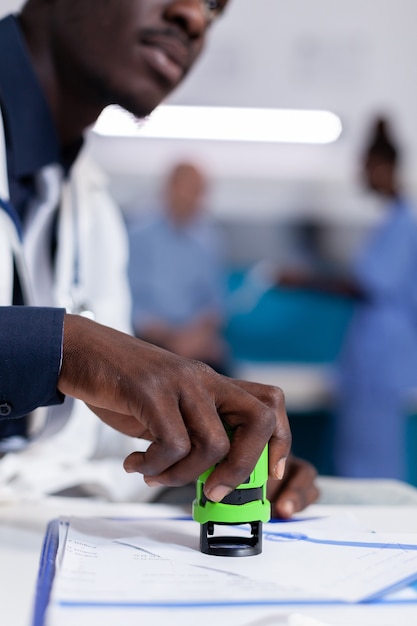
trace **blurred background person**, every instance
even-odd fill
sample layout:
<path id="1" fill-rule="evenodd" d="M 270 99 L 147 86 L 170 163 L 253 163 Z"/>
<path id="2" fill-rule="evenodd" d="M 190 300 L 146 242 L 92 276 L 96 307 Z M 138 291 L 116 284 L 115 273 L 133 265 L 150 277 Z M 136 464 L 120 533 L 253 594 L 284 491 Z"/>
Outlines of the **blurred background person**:
<path id="1" fill-rule="evenodd" d="M 335 443 L 335 469 L 342 476 L 405 478 L 405 422 L 407 407 L 407 393 L 417 382 L 417 225 L 414 208 L 407 199 L 400 182 L 401 154 L 392 137 L 388 122 L 381 119 L 375 122 L 370 139 L 363 156 L 363 173 L 365 185 L 380 198 L 383 218 L 372 233 L 352 267 L 352 291 L 358 298 L 356 309 L 346 337 L 340 360 L 340 377 L 337 397 Z"/>
<path id="2" fill-rule="evenodd" d="M 369 190 L 377 194 L 380 200 L 382 217 L 370 234 L 360 253 L 352 263 L 349 274 L 343 278 L 309 275 L 300 272 L 282 271 L 277 279 L 280 286 L 311 288 L 351 296 L 355 301 L 354 313 L 346 334 L 338 363 L 335 396 L 334 468 L 337 475 L 356 477 L 379 477 L 406 479 L 405 454 L 405 427 L 408 393 L 417 383 L 417 223 L 414 209 L 402 188 L 400 178 L 401 154 L 395 143 L 387 120 L 380 118 L 374 121 L 362 159 L 363 180 Z"/>
<path id="3" fill-rule="evenodd" d="M 220 373 L 230 374 L 229 351 L 223 336 L 225 317 L 226 277 L 223 265 L 223 240 L 205 208 L 208 182 L 204 171 L 192 162 L 180 162 L 168 173 L 162 192 L 161 210 L 136 221 L 129 230 L 130 247 L 129 277 L 133 305 L 132 322 L 136 336 L 185 357 L 203 361 Z"/>

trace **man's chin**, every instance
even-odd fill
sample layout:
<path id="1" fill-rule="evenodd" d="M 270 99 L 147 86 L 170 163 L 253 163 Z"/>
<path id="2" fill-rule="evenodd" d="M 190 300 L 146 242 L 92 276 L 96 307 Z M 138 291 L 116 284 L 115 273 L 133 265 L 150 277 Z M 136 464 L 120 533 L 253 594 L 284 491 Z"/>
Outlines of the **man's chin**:
<path id="1" fill-rule="evenodd" d="M 147 81 L 144 85 L 138 86 L 136 90 L 125 95 L 117 99 L 118 104 L 131 113 L 136 118 L 140 120 L 150 115 L 170 94 L 174 90 L 165 84 L 149 84 L 151 81 Z"/>

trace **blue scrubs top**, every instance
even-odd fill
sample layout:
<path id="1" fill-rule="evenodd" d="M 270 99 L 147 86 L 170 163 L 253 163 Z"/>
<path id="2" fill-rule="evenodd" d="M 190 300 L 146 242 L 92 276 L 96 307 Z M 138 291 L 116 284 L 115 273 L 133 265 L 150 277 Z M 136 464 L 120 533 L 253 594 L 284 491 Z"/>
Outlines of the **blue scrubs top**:
<path id="1" fill-rule="evenodd" d="M 353 266 L 353 275 L 366 297 L 357 306 L 345 340 L 339 365 L 340 380 L 337 400 L 335 462 L 337 473 L 346 476 L 369 477 L 405 478 L 405 452 L 404 427 L 407 408 L 406 395 L 410 388 L 417 386 L 417 223 L 414 210 L 404 199 L 391 202 L 386 218 L 374 231 Z"/>
<path id="2" fill-rule="evenodd" d="M 138 334 L 153 320 L 162 320 L 172 325 L 180 325 L 189 323 L 208 313 L 217 314 L 220 319 L 224 319 L 226 287 L 223 268 L 223 253 L 220 235 L 211 221 L 202 217 L 197 217 L 189 223 L 180 227 L 174 224 L 165 211 L 146 219 L 129 229 L 130 249 L 129 278 L 132 292 L 133 310 L 133 326 Z"/>

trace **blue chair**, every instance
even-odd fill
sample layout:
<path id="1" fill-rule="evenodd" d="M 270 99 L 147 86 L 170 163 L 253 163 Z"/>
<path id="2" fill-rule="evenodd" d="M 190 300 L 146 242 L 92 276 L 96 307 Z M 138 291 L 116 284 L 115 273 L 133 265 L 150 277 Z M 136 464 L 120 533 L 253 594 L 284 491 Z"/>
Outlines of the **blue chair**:
<path id="1" fill-rule="evenodd" d="M 338 355 L 346 328 L 352 314 L 353 304 L 349 299 L 305 290 L 268 289 L 264 292 L 255 285 L 245 285 L 246 275 L 244 271 L 236 271 L 229 276 L 229 288 L 233 307 L 225 332 L 233 360 L 266 364 L 276 364 L 331 365 Z M 298 412 L 293 410 L 288 410 L 293 436 L 293 450 L 295 454 L 311 461 L 322 474 L 332 474 L 332 416 L 329 407 L 313 408 L 309 411 Z"/>
<path id="2" fill-rule="evenodd" d="M 349 299 L 325 294 L 320 294 L 304 290 L 269 289 L 261 296 L 251 309 L 239 311 L 238 307 L 231 313 L 225 332 L 234 358 L 262 362 L 321 363 L 332 363 L 338 354 L 346 327 L 351 317 L 353 305 Z M 245 276 L 245 272 L 236 272 L 230 275 L 229 288 L 232 296 L 241 288 Z M 246 303 L 242 297 L 243 306 Z"/>

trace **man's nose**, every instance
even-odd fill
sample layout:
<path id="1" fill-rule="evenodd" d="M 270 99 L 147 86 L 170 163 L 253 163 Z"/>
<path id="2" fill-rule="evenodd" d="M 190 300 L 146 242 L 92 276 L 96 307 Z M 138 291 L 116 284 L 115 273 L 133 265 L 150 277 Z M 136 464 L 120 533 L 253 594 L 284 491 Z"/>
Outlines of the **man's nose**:
<path id="1" fill-rule="evenodd" d="M 165 16 L 169 21 L 174 22 L 184 30 L 190 38 L 200 38 L 204 35 L 211 21 L 206 5 L 204 0 L 170 0 L 167 5 L 165 12 Z"/>

